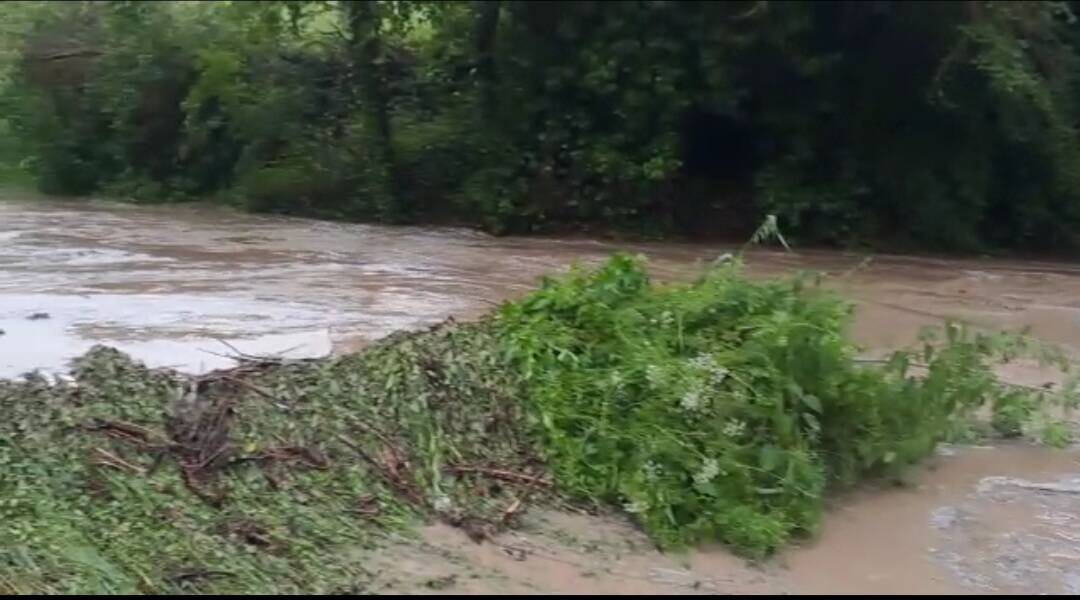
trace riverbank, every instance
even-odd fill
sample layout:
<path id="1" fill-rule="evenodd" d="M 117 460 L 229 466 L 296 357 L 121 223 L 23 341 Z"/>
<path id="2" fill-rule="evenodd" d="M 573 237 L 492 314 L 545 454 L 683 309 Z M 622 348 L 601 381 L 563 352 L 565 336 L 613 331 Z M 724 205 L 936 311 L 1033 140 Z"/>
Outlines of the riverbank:
<path id="1" fill-rule="evenodd" d="M 0 249 L 0 316 L 8 333 L 0 338 L 0 359 L 16 365 L 5 372 L 12 376 L 35 366 L 63 373 L 67 359 L 98 343 L 115 344 L 154 367 L 178 367 L 183 378 L 235 364 L 221 339 L 248 354 L 301 358 L 367 346 L 393 329 L 421 329 L 454 314 L 465 320 L 479 317 L 504 300 L 524 296 L 542 273 L 560 272 L 574 259 L 593 266 L 613 250 L 649 255 L 651 272 L 660 280 L 684 280 L 698 272 L 695 264 L 709 261 L 730 248 L 687 244 L 615 244 L 600 241 L 489 237 L 466 230 L 352 225 L 253 215 L 202 207 L 99 205 L 37 201 L 0 203 L 5 239 Z M 1069 523 L 1049 525 L 1040 516 L 1050 514 L 1034 491 L 1014 512 L 999 510 L 997 495 L 970 508 L 964 527 L 938 531 L 930 521 L 933 512 L 977 491 L 981 478 L 998 475 L 1054 482 L 1075 472 L 1070 454 L 1050 450 L 1004 447 L 990 452 L 987 469 L 962 457 L 943 457 L 929 484 L 913 473 L 911 487 L 877 496 L 859 495 L 841 512 L 827 512 L 821 539 L 762 572 L 748 569 L 746 581 L 780 581 L 793 590 L 817 589 L 783 568 L 800 569 L 794 557 L 837 570 L 854 556 L 867 556 L 864 572 L 834 583 L 838 589 L 889 589 L 899 578 L 926 579 L 913 566 L 922 565 L 944 581 L 956 583 L 953 574 L 929 552 L 947 542 L 964 564 L 976 564 L 984 556 L 1032 556 L 1038 541 L 1024 541 L 1019 555 L 1009 542 L 1054 534 L 1038 528 L 1051 526 L 1070 536 Z M 773 277 L 798 271 L 825 272 L 827 284 L 857 302 L 853 338 L 867 348 L 886 349 L 909 344 L 921 326 L 935 324 L 945 315 L 994 329 L 1030 327 L 1033 335 L 1075 348 L 1078 274 L 1068 265 L 883 256 L 861 266 L 861 256 L 812 251 L 793 254 L 752 249 L 746 256 L 750 278 Z M 558 563 L 533 553 L 523 562 L 496 546 L 479 546 L 479 555 L 467 553 L 472 541 L 451 553 L 452 562 L 438 563 L 411 537 L 408 554 L 443 575 L 459 560 L 479 561 L 494 590 L 509 584 L 505 571 L 545 589 L 535 573 Z M 625 589 L 625 579 L 605 577 L 604 567 L 666 581 L 675 576 L 616 561 L 615 554 L 585 552 L 602 566 L 582 568 L 601 590 Z M 721 571 L 738 579 L 742 562 L 725 553 L 691 554 L 706 567 L 678 581 L 701 580 L 705 590 Z M 1010 381 L 1040 386 L 1050 381 L 1044 371 L 1016 364 L 1007 375 Z M 864 540 L 899 539 L 908 532 L 901 559 L 859 544 Z M 1028 563 L 1056 574 L 1031 580 L 1059 586 L 1068 564 L 1044 558 Z M 569 550 L 554 548 L 555 556 L 574 561 L 581 549 L 559 534 L 544 530 L 570 544 Z M 438 529 L 439 548 L 456 547 L 458 538 L 444 538 Z M 842 525 L 853 509 L 863 527 Z M 388 540 L 376 556 L 397 557 Z M 427 591 L 426 581 L 397 577 Z M 469 589 L 460 577 L 446 590 Z M 28 319 L 36 313 L 49 313 L 50 319 Z M 1068 554 L 1067 549 L 1055 548 L 1049 554 Z M 641 561 L 662 560 L 649 553 Z M 661 568 L 684 569 L 676 562 Z"/>
<path id="2" fill-rule="evenodd" d="M 354 592 L 385 584 L 359 549 L 378 550 L 425 519 L 444 523 L 475 543 L 496 542 L 530 510 L 563 506 L 594 511 L 621 511 L 666 551 L 714 541 L 759 559 L 818 531 L 825 499 L 837 487 L 901 477 L 945 439 L 988 434 L 978 417 L 986 407 L 994 417 L 984 424 L 1000 435 L 1047 435 L 1056 390 L 1020 394 L 1016 382 L 997 385 L 987 360 L 1023 349 L 1005 339 L 971 337 L 957 330 L 933 354 L 922 352 L 926 375 L 909 376 L 904 355 L 886 365 L 860 365 L 844 335 L 848 307 L 831 294 L 799 282 L 750 282 L 733 266 L 716 267 L 692 285 L 652 288 L 640 263 L 617 256 L 595 273 L 576 272 L 472 325 L 447 324 L 425 332 L 394 335 L 361 352 L 334 359 L 290 360 L 254 356 L 230 347 L 236 367 L 195 376 L 146 367 L 100 346 L 75 362 L 72 377 L 51 383 L 40 376 L 0 386 L 8 446 L 0 447 L 5 473 L 4 560 L 15 566 L 3 582 L 11 592 Z"/>

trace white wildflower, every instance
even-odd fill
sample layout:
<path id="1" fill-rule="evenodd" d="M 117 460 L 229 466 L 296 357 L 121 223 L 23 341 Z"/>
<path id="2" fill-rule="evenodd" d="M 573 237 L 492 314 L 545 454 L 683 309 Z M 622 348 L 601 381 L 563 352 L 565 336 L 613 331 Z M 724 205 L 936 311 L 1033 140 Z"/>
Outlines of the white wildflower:
<path id="1" fill-rule="evenodd" d="M 721 366 L 717 365 L 711 372 L 712 377 L 714 384 L 720 385 L 726 379 L 730 372 L 725 368 Z"/>
<path id="2" fill-rule="evenodd" d="M 433 507 L 436 512 L 441 513 L 449 512 L 453 505 L 452 501 L 446 494 L 440 494 L 433 500 Z"/>
<path id="3" fill-rule="evenodd" d="M 710 354 L 701 354 L 689 360 L 690 366 L 709 375 L 713 383 L 718 385 L 724 381 L 730 372 L 727 369 L 719 364 L 714 356 Z"/>
<path id="4" fill-rule="evenodd" d="M 703 353 L 689 360 L 690 365 L 695 368 L 705 371 L 710 371 L 718 366 L 715 358 L 710 354 L 705 354 Z"/>
<path id="5" fill-rule="evenodd" d="M 720 472 L 719 463 L 713 458 L 707 458 L 702 464 L 700 469 L 693 477 L 695 484 L 700 486 L 710 483 Z"/>
<path id="6" fill-rule="evenodd" d="M 739 437 L 745 432 L 746 424 L 742 420 L 732 419 L 726 423 L 722 429 L 723 434 L 728 437 Z"/>
<path id="7" fill-rule="evenodd" d="M 626 512 L 633 514 L 641 514 L 646 512 L 649 508 L 648 502 L 641 500 L 637 500 L 625 503 L 624 503 L 623 507 Z"/>
<path id="8" fill-rule="evenodd" d="M 664 370 L 655 365 L 649 365 L 646 369 L 646 378 L 650 385 L 650 386 L 658 388 L 663 386 L 664 380 Z"/>
<path id="9" fill-rule="evenodd" d="M 682 408 L 687 411 L 696 411 L 702 406 L 702 396 L 699 390 L 695 389 L 691 389 L 685 393 L 680 402 Z"/>
<path id="10" fill-rule="evenodd" d="M 642 470 L 647 481 L 654 481 L 659 478 L 663 471 L 661 466 L 650 460 L 643 465 Z"/>

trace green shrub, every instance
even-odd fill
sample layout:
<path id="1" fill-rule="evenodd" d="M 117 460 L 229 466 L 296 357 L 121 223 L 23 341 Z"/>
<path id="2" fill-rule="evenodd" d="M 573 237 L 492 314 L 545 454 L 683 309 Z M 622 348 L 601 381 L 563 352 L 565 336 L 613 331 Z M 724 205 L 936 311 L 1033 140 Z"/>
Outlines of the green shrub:
<path id="1" fill-rule="evenodd" d="M 549 466 L 564 489 L 582 499 L 624 506 L 662 546 L 718 540 L 757 556 L 782 546 L 793 535 L 812 532 L 819 522 L 826 490 L 872 476 L 899 475 L 903 469 L 930 454 L 938 442 L 967 431 L 978 407 L 991 406 L 995 424 L 1015 435 L 1023 424 L 1033 423 L 1041 396 L 997 384 L 989 359 L 1019 349 L 1013 337 L 973 335 L 951 326 L 943 343 L 923 348 L 925 366 L 903 351 L 882 365 L 863 365 L 847 335 L 852 306 L 807 278 L 762 282 L 744 279 L 737 266 L 716 267 L 692 285 L 652 286 L 640 262 L 622 255 L 594 273 L 578 271 L 503 309 L 498 320 L 510 354 L 524 377 Z"/>
<path id="2" fill-rule="evenodd" d="M 292 157 L 245 171 L 238 180 L 237 191 L 247 209 L 262 212 L 288 213 L 340 218 L 349 217 L 352 213 L 350 189 L 341 171 L 333 161 L 320 162 L 302 157 Z"/>
<path id="3" fill-rule="evenodd" d="M 454 211 L 448 200 L 461 186 L 465 177 L 474 170 L 481 159 L 475 136 L 470 130 L 470 124 L 461 111 L 450 111 L 435 118 L 421 119 L 411 115 L 404 117 L 396 124 L 397 132 L 396 148 L 403 195 L 416 213 L 427 214 L 444 214 Z"/>

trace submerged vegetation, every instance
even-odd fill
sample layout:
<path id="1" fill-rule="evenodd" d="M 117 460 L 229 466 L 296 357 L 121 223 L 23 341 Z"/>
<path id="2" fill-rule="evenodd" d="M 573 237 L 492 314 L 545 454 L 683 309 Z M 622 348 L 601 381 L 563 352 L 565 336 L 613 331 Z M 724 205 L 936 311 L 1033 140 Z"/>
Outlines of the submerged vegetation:
<path id="1" fill-rule="evenodd" d="M 1074 2 L 739 1 L 735 2 L 464 1 L 384 0 L 366 2 L 277 0 L 256 2 L 6 1 L 0 31 L 0 157 L 5 173 L 28 172 L 47 193 L 108 194 L 144 201 L 211 199 L 262 210 L 338 218 L 400 222 L 454 220 L 507 232 L 563 227 L 619 228 L 642 233 L 745 236 L 764 214 L 774 213 L 798 242 L 903 244 L 941 248 L 1075 249 L 1080 218 L 1080 121 L 1076 100 L 1080 69 L 1080 32 Z"/>
<path id="2" fill-rule="evenodd" d="M 974 334 L 953 325 L 916 352 L 899 352 L 887 360 L 864 360 L 846 334 L 851 307 L 809 278 L 757 282 L 742 277 L 737 260 L 711 267 L 695 283 L 654 285 L 639 259 L 619 255 L 595 271 L 575 270 L 477 323 L 448 322 L 426 331 L 396 334 L 355 355 L 289 362 L 241 355 L 232 369 L 194 376 L 146 368 L 113 350 L 98 347 L 75 362 L 72 377 L 53 381 L 39 375 L 0 384 L 0 592 L 357 592 L 378 576 L 366 569 L 365 552 L 386 542 L 389 533 L 425 518 L 442 519 L 479 542 L 514 523 L 530 506 L 567 503 L 628 512 L 664 548 L 718 540 L 749 556 L 762 556 L 816 529 L 829 491 L 865 480 L 898 476 L 945 440 L 990 435 L 1049 435 L 1055 443 L 1067 443 L 1068 430 L 1049 416 L 1075 403 L 1075 384 L 1035 390 L 997 381 L 993 370 L 998 361 L 1029 355 L 1069 368 L 1061 355 L 1015 336 Z"/>

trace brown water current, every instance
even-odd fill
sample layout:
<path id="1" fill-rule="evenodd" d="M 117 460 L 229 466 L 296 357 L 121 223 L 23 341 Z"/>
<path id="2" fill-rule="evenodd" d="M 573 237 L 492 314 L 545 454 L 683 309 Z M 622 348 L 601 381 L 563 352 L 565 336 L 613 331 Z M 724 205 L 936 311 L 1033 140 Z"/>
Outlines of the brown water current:
<path id="1" fill-rule="evenodd" d="M 717 245 L 670 243 L 618 243 L 579 239 L 494 237 L 464 229 L 371 226 L 251 215 L 205 206 L 135 207 L 96 201 L 60 202 L 8 193 L 0 203 L 0 378 L 36 369 L 63 371 L 68 360 L 99 342 L 115 346 L 150 364 L 198 372 L 230 364 L 228 343 L 247 353 L 315 356 L 356 348 L 395 330 L 419 327 L 450 317 L 471 318 L 531 289 L 543 274 L 563 270 L 572 262 L 596 263 L 616 249 L 645 254 L 658 278 L 689 277 L 698 265 L 733 249 Z M 819 536 L 765 565 L 747 566 L 722 550 L 700 550 L 674 563 L 628 532 L 618 543 L 630 545 L 600 564 L 583 563 L 575 543 L 564 536 L 542 551 L 522 553 L 468 547 L 435 528 L 430 545 L 484 567 L 498 578 L 475 577 L 457 591 L 695 591 L 884 593 L 985 592 L 1080 593 L 1080 466 L 1077 453 L 1018 446 L 948 449 L 906 489 L 865 491 L 838 500 Z M 764 276 L 804 270 L 819 271 L 857 303 L 855 339 L 872 349 L 911 343 L 919 328 L 947 316 L 986 326 L 1029 331 L 1074 352 L 1080 349 L 1080 265 L 1047 262 L 864 255 L 821 251 L 785 252 L 756 249 L 746 255 L 751 275 Z M 1045 383 L 1043 371 L 1019 365 L 1007 374 L 1018 383 Z M 617 537 L 608 524 L 588 520 L 567 527 Z"/>

